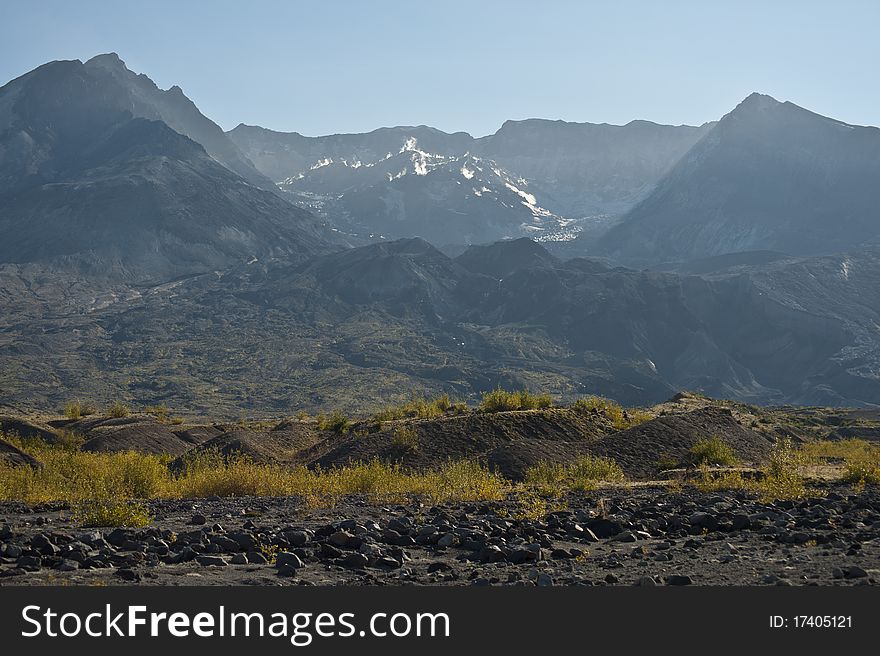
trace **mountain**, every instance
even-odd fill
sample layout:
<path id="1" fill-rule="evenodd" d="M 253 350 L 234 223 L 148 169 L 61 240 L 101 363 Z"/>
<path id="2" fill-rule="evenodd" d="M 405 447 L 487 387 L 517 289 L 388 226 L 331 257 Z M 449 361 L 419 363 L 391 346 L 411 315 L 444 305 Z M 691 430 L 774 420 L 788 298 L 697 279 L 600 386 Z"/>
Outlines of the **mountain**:
<path id="1" fill-rule="evenodd" d="M 779 251 L 796 256 L 844 251 L 877 242 L 880 237 L 880 129 L 854 126 L 810 112 L 789 102 L 779 102 L 766 95 L 752 94 L 726 116 L 684 156 L 658 184 L 655 190 L 600 239 L 595 251 L 629 263 L 646 265 L 682 261 L 744 251 Z"/>
<path id="2" fill-rule="evenodd" d="M 382 238 L 418 236 L 439 244 L 453 237 L 459 243 L 489 242 L 513 236 L 529 235 L 540 240 L 564 238 L 570 231 L 573 222 L 557 216 L 540 206 L 533 194 L 529 193 L 526 179 L 517 178 L 502 170 L 494 162 L 471 155 L 449 156 L 424 151 L 414 137 L 409 139 L 394 153 L 388 153 L 380 160 L 365 164 L 360 161 L 323 159 L 302 173 L 281 182 L 279 186 L 293 202 L 318 213 L 346 232 Z"/>
<path id="3" fill-rule="evenodd" d="M 602 215 L 620 215 L 632 207 L 648 193 L 654 185 L 714 124 L 699 127 L 659 125 L 651 122 L 638 120 L 622 125 L 578 123 L 537 119 L 519 121 L 506 121 L 495 134 L 478 139 L 472 151 L 493 160 L 500 166 L 526 179 L 548 209 L 563 216 L 575 218 Z"/>
<path id="4" fill-rule="evenodd" d="M 638 120 L 622 126 L 531 119 L 524 121 L 507 121 L 496 134 L 476 139 L 465 133 L 449 134 L 426 126 L 385 128 L 368 133 L 310 137 L 241 125 L 227 134 L 261 171 L 276 181 L 294 203 L 317 212 L 341 230 L 372 238 L 420 236 L 440 244 L 469 244 L 530 235 L 541 241 L 567 241 L 583 230 L 592 233 L 603 230 L 650 192 L 657 180 L 711 127 L 664 126 Z"/>
<path id="5" fill-rule="evenodd" d="M 535 268 L 552 268 L 559 264 L 558 260 L 539 244 L 528 238 L 522 238 L 488 245 L 472 245 L 466 251 L 453 259 L 467 270 L 500 279 L 520 270 Z"/>
<path id="6" fill-rule="evenodd" d="M 157 280 L 224 267 L 242 261 L 280 256 L 305 257 L 326 248 L 327 235 L 309 214 L 289 204 L 272 192 L 260 190 L 209 155 L 201 145 L 160 121 L 133 115 L 131 86 L 91 61 L 85 64 L 75 60 L 48 63 L 0 88 L 0 229 L 5 237 L 0 244 L 0 262 L 20 263 L 72 261 L 91 270 L 136 279 Z M 138 85 L 149 87 L 147 79 L 137 75 Z"/>
<path id="7" fill-rule="evenodd" d="M 185 96 L 181 88 L 175 85 L 167 90 L 161 90 L 148 76 L 130 71 L 115 52 L 96 56 L 85 62 L 84 68 L 99 81 L 102 77 L 111 78 L 101 81 L 105 84 L 117 86 L 121 92 L 120 108 L 129 111 L 133 116 L 162 121 L 177 132 L 202 145 L 208 154 L 229 169 L 254 185 L 269 190 L 274 190 L 272 180 L 261 174 L 218 125 L 203 115 L 192 101 Z"/>
<path id="8" fill-rule="evenodd" d="M 397 152 L 409 139 L 415 139 L 426 151 L 447 156 L 460 155 L 467 151 L 473 141 L 472 135 L 462 132 L 449 134 L 427 126 L 403 126 L 377 129 L 368 133 L 338 134 L 315 137 L 307 137 L 295 132 L 289 133 L 279 132 L 260 127 L 241 124 L 226 134 L 237 145 L 263 174 L 278 182 L 305 172 L 317 163 L 328 160 L 349 162 L 353 165 L 373 163 Z"/>

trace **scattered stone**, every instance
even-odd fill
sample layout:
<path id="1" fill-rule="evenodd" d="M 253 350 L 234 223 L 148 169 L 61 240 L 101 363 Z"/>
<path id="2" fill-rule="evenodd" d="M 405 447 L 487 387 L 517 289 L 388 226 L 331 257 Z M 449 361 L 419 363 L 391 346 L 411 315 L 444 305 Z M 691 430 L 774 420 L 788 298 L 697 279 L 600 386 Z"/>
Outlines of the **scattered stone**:
<path id="1" fill-rule="evenodd" d="M 303 562 L 297 554 L 290 552 L 279 552 L 276 556 L 275 567 L 278 568 L 289 567 L 297 569 L 301 568 L 305 566 Z"/>
<path id="2" fill-rule="evenodd" d="M 219 556 L 199 556 L 196 560 L 200 565 L 205 566 L 214 566 L 225 567 L 228 565 L 227 561 L 223 558 Z"/>

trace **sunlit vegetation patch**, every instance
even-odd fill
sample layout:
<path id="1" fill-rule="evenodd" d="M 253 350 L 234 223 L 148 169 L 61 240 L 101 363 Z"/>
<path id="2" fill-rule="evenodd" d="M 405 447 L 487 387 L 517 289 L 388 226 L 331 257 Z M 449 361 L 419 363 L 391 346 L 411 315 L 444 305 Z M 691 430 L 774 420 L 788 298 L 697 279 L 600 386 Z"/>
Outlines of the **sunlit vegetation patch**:
<path id="1" fill-rule="evenodd" d="M 205 452 L 184 459 L 181 467 L 169 468 L 170 458 L 138 453 L 92 453 L 11 438 L 18 446 L 41 462 L 42 469 L 0 464 L 0 499 L 29 502 L 68 502 L 81 522 L 127 522 L 131 525 L 143 518 L 143 507 L 134 502 L 153 499 L 258 496 L 299 496 L 314 505 L 331 505 L 342 496 L 360 494 L 384 501 L 422 496 L 434 503 L 457 500 L 500 500 L 511 489 L 508 481 L 477 463 L 450 461 L 429 472 L 414 472 L 377 460 L 326 469 L 256 463 L 245 457 L 226 457 L 218 452 Z"/>
<path id="2" fill-rule="evenodd" d="M 116 401 L 108 408 L 107 413 L 109 417 L 114 418 L 124 418 L 128 416 L 130 412 L 129 407 L 120 401 Z"/>
<path id="3" fill-rule="evenodd" d="M 576 400 L 571 406 L 574 410 L 593 413 L 603 416 L 616 430 L 624 430 L 638 425 L 653 418 L 651 414 L 645 411 L 637 409 L 626 410 L 619 404 L 612 400 L 597 396 L 588 396 Z"/>
<path id="4" fill-rule="evenodd" d="M 698 440 L 688 452 L 688 464 L 695 465 L 726 466 L 734 466 L 739 462 L 731 447 L 718 437 L 711 437 Z"/>
<path id="5" fill-rule="evenodd" d="M 494 390 L 483 393 L 479 409 L 488 413 L 507 411 L 544 409 L 552 407 L 553 399 L 548 393 L 532 394 L 527 389 L 509 392 L 499 387 Z"/>
<path id="6" fill-rule="evenodd" d="M 82 526 L 95 527 L 122 527 L 137 528 L 147 526 L 152 522 L 153 518 L 144 502 L 136 500 L 103 500 L 90 500 L 78 502 L 72 506 L 74 520 Z"/>
<path id="7" fill-rule="evenodd" d="M 351 425 L 351 420 L 339 410 L 335 410 L 329 415 L 320 414 L 317 418 L 318 426 L 321 430 L 327 430 L 339 434 L 346 433 L 349 429 Z"/>
<path id="8" fill-rule="evenodd" d="M 78 400 L 74 400 L 66 403 L 64 407 L 64 413 L 65 417 L 71 420 L 76 420 L 94 414 L 96 411 L 94 407 Z"/>
<path id="9" fill-rule="evenodd" d="M 595 489 L 602 484 L 621 483 L 625 481 L 624 473 L 620 466 L 611 458 L 600 457 L 585 455 L 568 464 L 549 463 L 543 462 L 529 468 L 525 475 L 525 485 L 533 489 L 543 496 L 558 497 L 570 491 L 582 491 Z"/>
<path id="10" fill-rule="evenodd" d="M 386 407 L 372 414 L 371 419 L 378 422 L 398 420 L 412 418 L 427 419 L 435 418 L 453 412 L 459 414 L 467 411 L 466 404 L 453 402 L 447 393 L 431 400 L 424 397 L 415 396 L 409 401 L 399 405 Z"/>
<path id="11" fill-rule="evenodd" d="M 701 467 L 701 478 L 694 484 L 697 489 L 707 492 L 736 489 L 754 492 L 765 502 L 780 500 L 798 499 L 806 495 L 808 490 L 804 478 L 799 471 L 803 456 L 792 445 L 790 440 L 783 439 L 776 442 L 772 450 L 767 464 L 760 470 L 759 475 L 753 478 L 744 476 L 740 471 L 715 473 L 705 462 Z"/>

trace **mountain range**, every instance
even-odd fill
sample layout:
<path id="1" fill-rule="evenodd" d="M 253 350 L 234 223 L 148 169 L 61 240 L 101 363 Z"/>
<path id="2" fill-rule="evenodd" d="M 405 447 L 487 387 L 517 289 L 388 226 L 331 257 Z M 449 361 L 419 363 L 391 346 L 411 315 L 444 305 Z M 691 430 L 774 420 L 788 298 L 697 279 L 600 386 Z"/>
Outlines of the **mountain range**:
<path id="1" fill-rule="evenodd" d="M 427 126 L 384 128 L 369 133 L 310 137 L 241 125 L 227 134 L 263 173 L 277 181 L 294 203 L 319 213 L 352 233 L 391 238 L 419 236 L 435 241 L 455 239 L 464 245 L 527 235 L 541 241 L 567 241 L 585 229 L 588 234 L 607 225 L 648 194 L 655 183 L 711 127 L 665 126 L 638 120 L 623 126 L 532 119 L 506 122 L 495 134 L 476 139 L 465 133 L 448 134 Z"/>
<path id="2" fill-rule="evenodd" d="M 160 91 L 145 77 L 131 74 L 117 57 L 107 55 L 87 61 L 54 61 L 0 87 L 0 229 L 5 237 L 0 244 L 0 262 L 74 262 L 76 266 L 138 280 L 166 280 L 175 276 L 207 271 L 256 258 L 283 256 L 307 257 L 326 248 L 333 237 L 313 216 L 282 200 L 275 192 L 254 185 L 263 179 L 216 125 L 204 117 L 178 89 Z"/>
<path id="3" fill-rule="evenodd" d="M 207 414 L 340 407 L 352 410 L 439 390 L 467 400 L 499 384 L 546 390 L 562 398 L 597 392 L 630 404 L 657 402 L 684 388 L 756 403 L 880 405 L 880 265 L 878 208 L 880 131 L 851 126 L 755 93 L 717 122 L 698 127 L 658 125 L 641 120 L 618 126 L 536 120 L 508 121 L 493 135 L 477 138 L 423 126 L 386 128 L 365 134 L 307 137 L 240 125 L 226 134 L 175 87 L 164 91 L 111 54 L 83 61 L 52 61 L 0 87 L 0 403 L 14 407 L 56 405 L 72 397 L 158 403 Z"/>

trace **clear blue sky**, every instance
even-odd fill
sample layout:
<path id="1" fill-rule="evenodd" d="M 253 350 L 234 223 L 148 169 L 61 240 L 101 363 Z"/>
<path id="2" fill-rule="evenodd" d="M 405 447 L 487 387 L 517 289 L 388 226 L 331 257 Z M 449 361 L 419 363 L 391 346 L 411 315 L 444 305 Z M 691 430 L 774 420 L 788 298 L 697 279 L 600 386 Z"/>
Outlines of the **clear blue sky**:
<path id="1" fill-rule="evenodd" d="M 52 59 L 86 59 L 100 52 L 116 51 L 132 70 L 146 73 L 164 89 L 176 83 L 207 114 L 227 130 L 242 122 L 309 135 L 368 130 L 384 125 L 429 124 L 448 131 L 463 130 L 479 135 L 494 132 L 503 120 L 535 117 L 621 124 L 637 117 L 672 124 L 698 124 L 721 117 L 751 91 L 760 91 L 851 123 L 880 125 L 880 7 L 877 0 L 794 1 L 573 1 L 343 0 L 281 1 L 81 1 L 0 0 L 0 84 Z"/>

